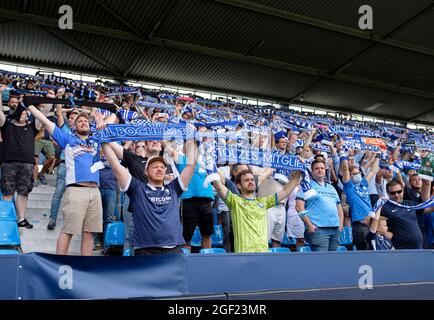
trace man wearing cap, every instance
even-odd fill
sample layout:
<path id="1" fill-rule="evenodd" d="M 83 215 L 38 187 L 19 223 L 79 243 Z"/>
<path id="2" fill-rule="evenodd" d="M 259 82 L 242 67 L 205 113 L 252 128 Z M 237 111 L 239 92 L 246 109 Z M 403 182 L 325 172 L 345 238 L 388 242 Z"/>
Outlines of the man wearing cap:
<path id="1" fill-rule="evenodd" d="M 134 230 L 133 234 L 132 245 L 135 249 L 135 255 L 144 255 L 163 254 L 182 253 L 181 246 L 185 243 L 182 234 L 182 227 L 179 216 L 180 196 L 187 188 L 194 173 L 196 165 L 194 142 L 188 140 L 186 144 L 187 154 L 187 164 L 178 178 L 174 179 L 171 183 L 164 185 L 164 181 L 166 172 L 166 163 L 163 157 L 153 157 L 149 159 L 146 164 L 145 171 L 148 181 L 147 183 L 141 181 L 132 176 L 118 161 L 115 153 L 109 144 L 103 143 L 103 148 L 105 155 L 111 166 L 122 191 L 126 191 L 131 200 L 133 210 L 134 222 Z"/>
<path id="2" fill-rule="evenodd" d="M 94 241 L 93 233 L 102 233 L 102 206 L 101 197 L 99 189 L 99 174 L 98 170 L 92 170 L 93 159 L 97 152 L 97 143 L 92 140 L 90 136 L 90 128 L 88 115 L 85 113 L 80 113 L 75 120 L 75 133 L 72 135 L 64 132 L 52 122 L 48 119 L 35 107 L 32 105 L 27 108 L 32 112 L 33 116 L 43 124 L 59 146 L 65 150 L 66 170 L 66 189 L 62 201 L 61 209 L 64 215 L 65 221 L 57 242 L 57 246 L 56 253 L 64 255 L 68 254 L 69 246 L 73 235 L 82 235 L 81 250 L 81 255 L 90 257 L 93 253 Z"/>

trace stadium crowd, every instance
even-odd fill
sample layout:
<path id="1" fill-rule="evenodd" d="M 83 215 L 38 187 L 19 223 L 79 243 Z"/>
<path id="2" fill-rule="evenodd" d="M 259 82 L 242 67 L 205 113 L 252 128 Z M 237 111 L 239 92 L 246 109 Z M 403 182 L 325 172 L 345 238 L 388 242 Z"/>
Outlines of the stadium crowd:
<path id="1" fill-rule="evenodd" d="M 116 208 L 122 207 L 120 216 L 126 227 L 126 244 L 137 255 L 182 253 L 182 247 L 191 249 L 191 240 L 198 225 L 203 248 L 211 248 L 214 229 L 214 210 L 223 229 L 223 248 L 228 252 L 268 252 L 269 247 L 280 247 L 285 236 L 296 239 L 296 248 L 308 245 L 312 251 L 336 251 L 339 245 L 341 233 L 345 227 L 351 227 L 355 250 L 376 250 L 432 248 L 433 240 L 432 212 L 434 153 L 434 132 L 371 122 L 355 121 L 349 116 L 322 116 L 271 107 L 246 105 L 223 99 L 209 100 L 193 95 L 186 95 L 118 85 L 106 82 L 86 83 L 53 76 L 35 76 L 0 71 L 1 189 L 4 200 L 11 200 L 17 192 L 15 201 L 18 227 L 33 228 L 26 216 L 28 195 L 36 185 L 46 184 L 45 174 L 57 172 L 56 188 L 52 200 L 47 230 L 55 230 L 59 211 L 64 215 L 64 221 L 57 243 L 57 254 L 68 254 L 71 238 L 75 235 L 82 235 L 81 255 L 92 255 L 96 242 L 102 241 L 107 225 L 114 221 Z M 119 124 L 126 126 L 180 125 L 203 134 L 202 138 L 186 137 L 183 141 L 159 137 L 101 142 L 95 138 L 98 132 Z M 277 169 L 253 164 L 249 161 L 213 161 L 213 154 L 218 151 L 217 144 L 250 151 L 252 156 L 268 153 L 302 163 L 306 170 Z M 41 153 L 46 157 L 41 168 L 37 166 Z"/>

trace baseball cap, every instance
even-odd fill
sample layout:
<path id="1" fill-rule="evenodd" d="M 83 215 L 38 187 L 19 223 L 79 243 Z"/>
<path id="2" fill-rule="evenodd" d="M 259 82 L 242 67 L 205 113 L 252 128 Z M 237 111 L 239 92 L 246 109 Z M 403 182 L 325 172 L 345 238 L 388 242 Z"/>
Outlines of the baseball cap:
<path id="1" fill-rule="evenodd" d="M 145 172 L 151 163 L 152 165 L 152 163 L 157 161 L 162 162 L 166 167 L 167 165 L 163 157 L 159 156 L 157 156 L 149 158 L 147 162 L 145 168 Z"/>

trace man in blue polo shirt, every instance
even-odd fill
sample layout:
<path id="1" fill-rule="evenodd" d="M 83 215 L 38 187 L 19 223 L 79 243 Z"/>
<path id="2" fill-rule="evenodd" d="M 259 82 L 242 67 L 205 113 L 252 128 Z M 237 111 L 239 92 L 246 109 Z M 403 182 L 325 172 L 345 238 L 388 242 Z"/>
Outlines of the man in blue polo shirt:
<path id="1" fill-rule="evenodd" d="M 131 176 L 127 169 L 121 166 L 114 151 L 109 144 L 104 143 L 102 146 L 105 155 L 111 166 L 122 191 L 126 191 L 130 199 L 132 205 L 134 220 L 134 227 L 132 245 L 135 249 L 135 255 L 169 254 L 176 253 L 182 253 L 181 246 L 185 243 L 182 234 L 182 228 L 179 215 L 180 196 L 187 188 L 194 173 L 196 162 L 194 158 L 195 150 L 193 141 L 188 141 L 186 146 L 188 155 L 187 164 L 179 177 L 168 184 L 164 186 L 164 181 L 166 173 L 166 164 L 163 157 L 153 157 L 148 160 L 145 169 L 145 173 L 149 179 L 147 183 L 141 181 Z"/>
<path id="2" fill-rule="evenodd" d="M 332 185 L 325 182 L 326 165 L 324 161 L 320 160 L 314 160 L 311 165 L 313 179 L 312 180 L 312 187 L 317 192 L 315 196 L 305 199 L 302 191 L 300 191 L 296 198 L 296 208 L 306 227 L 305 234 L 305 239 L 309 244 L 312 251 L 335 251 L 339 245 L 339 233 L 343 227 L 343 211 L 341 206 L 339 197 L 335 189 Z"/>

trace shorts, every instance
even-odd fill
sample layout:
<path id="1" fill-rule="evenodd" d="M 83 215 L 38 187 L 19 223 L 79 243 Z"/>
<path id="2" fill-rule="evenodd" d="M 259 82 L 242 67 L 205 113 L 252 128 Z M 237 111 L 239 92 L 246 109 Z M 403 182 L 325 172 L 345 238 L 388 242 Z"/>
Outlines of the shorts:
<path id="1" fill-rule="evenodd" d="M 190 242 L 194 233 L 196 226 L 199 226 L 199 229 L 202 236 L 211 236 L 214 232 L 214 217 L 211 211 L 211 205 L 212 199 L 206 198 L 193 197 L 189 199 L 184 199 L 182 202 L 183 224 L 183 232 L 184 240 L 188 243 Z"/>
<path id="2" fill-rule="evenodd" d="M 1 169 L 1 190 L 4 195 L 13 195 L 16 190 L 19 195 L 27 196 L 31 192 L 33 188 L 34 178 L 33 176 L 34 164 L 29 163 L 15 162 L 3 162 Z"/>
<path id="3" fill-rule="evenodd" d="M 300 239 L 304 238 L 305 226 L 305 225 L 303 221 L 299 216 L 298 214 L 292 215 L 293 214 L 289 215 L 288 213 L 286 225 L 287 229 L 287 234 L 288 238 L 300 238 Z"/>
<path id="4" fill-rule="evenodd" d="M 40 140 L 35 140 L 34 146 L 35 152 L 35 156 L 37 156 L 38 157 L 41 152 L 42 150 L 42 152 L 46 158 L 50 157 L 55 155 L 55 150 L 53 142 L 51 140 L 39 139 Z"/>
<path id="5" fill-rule="evenodd" d="M 63 233 L 75 235 L 79 235 L 85 232 L 101 233 L 103 230 L 102 220 L 103 212 L 101 196 L 98 188 L 84 187 L 67 187 L 63 196 L 61 206 L 61 210 L 64 216 L 64 224 L 62 228 Z"/>
<path id="6" fill-rule="evenodd" d="M 285 229 L 286 215 L 286 211 L 284 206 L 281 203 L 280 205 L 270 208 L 267 211 L 268 234 L 268 239 L 280 242 L 283 240 Z"/>

